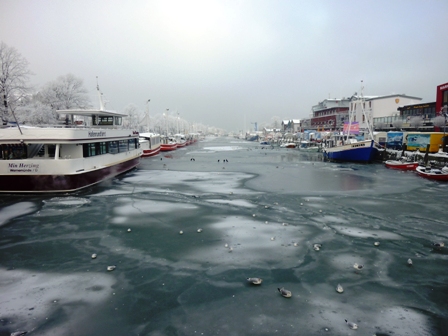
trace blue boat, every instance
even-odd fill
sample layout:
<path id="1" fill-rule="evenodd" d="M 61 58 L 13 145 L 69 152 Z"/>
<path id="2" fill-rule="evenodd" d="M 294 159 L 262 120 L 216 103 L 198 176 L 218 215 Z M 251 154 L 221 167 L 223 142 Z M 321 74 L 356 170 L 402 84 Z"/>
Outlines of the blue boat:
<path id="1" fill-rule="evenodd" d="M 349 122 L 346 127 L 347 134 L 337 135 L 333 137 L 332 141 L 329 141 L 329 145 L 323 149 L 324 157 L 329 160 L 336 161 L 359 162 L 366 163 L 373 162 L 378 152 L 378 148 L 375 145 L 373 138 L 371 113 L 366 113 L 364 109 L 365 104 L 363 95 L 362 93 L 363 87 L 361 87 L 361 97 L 351 96 L 358 98 L 354 104 L 360 104 L 363 116 L 364 116 L 367 126 L 368 135 L 370 136 L 370 140 L 358 140 L 349 134 L 353 131 L 353 125 L 356 124 L 356 132 L 359 132 L 359 124 L 352 122 L 355 109 L 351 107 Z"/>
<path id="2" fill-rule="evenodd" d="M 365 140 L 363 141 L 357 141 L 353 142 L 343 145 L 333 147 L 325 148 L 324 151 L 324 156 L 329 160 L 336 161 L 357 162 L 368 163 L 374 161 L 378 151 L 379 150 L 375 147 L 374 140 Z"/>

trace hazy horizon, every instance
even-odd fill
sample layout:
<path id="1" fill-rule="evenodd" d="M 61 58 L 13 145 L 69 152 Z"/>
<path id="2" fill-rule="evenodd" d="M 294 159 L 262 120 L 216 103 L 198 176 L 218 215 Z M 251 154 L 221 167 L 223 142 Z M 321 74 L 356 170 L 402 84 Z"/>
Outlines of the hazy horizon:
<path id="1" fill-rule="evenodd" d="M 436 86 L 448 82 L 448 46 L 443 39 L 448 13 L 448 2 L 430 1 L 378 1 L 374 2 L 350 1 L 178 1 L 97 1 L 1 0 L 0 23 L 0 40 L 17 49 L 29 62 L 29 69 L 35 74 L 31 79 L 32 84 L 42 86 L 62 75 L 71 73 L 83 80 L 93 103 L 96 107 L 96 76 L 110 108 L 121 111 L 131 102 L 144 111 L 148 98 L 150 114 L 155 115 L 170 109 L 189 122 L 196 122 L 233 131 L 251 127 L 250 122 L 266 123 L 275 115 L 283 119 L 308 118 L 312 106 L 325 99 L 347 97 L 360 89 L 360 81 L 364 81 L 364 94 L 371 96 L 398 93 L 422 98 L 422 102 L 435 101 Z"/>

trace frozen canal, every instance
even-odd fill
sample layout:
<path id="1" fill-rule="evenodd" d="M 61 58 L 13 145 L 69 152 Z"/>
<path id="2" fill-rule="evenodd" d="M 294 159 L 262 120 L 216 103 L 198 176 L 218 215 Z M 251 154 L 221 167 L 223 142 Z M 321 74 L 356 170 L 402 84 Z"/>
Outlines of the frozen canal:
<path id="1" fill-rule="evenodd" d="M 322 162 L 319 154 L 306 154 L 290 149 L 267 149 L 257 144 L 229 138 L 210 138 L 203 142 L 152 158 L 144 159 L 138 169 L 106 183 L 72 195 L 13 197 L 0 195 L 0 336 L 27 330 L 29 335 L 369 335 L 448 335 L 448 247 L 434 248 L 433 242 L 448 242 L 447 203 L 448 184 L 427 181 L 410 172 L 405 173 L 389 170 L 380 165 L 339 164 Z M 263 279 L 261 286 L 247 283 L 246 277 L 259 277 Z M 283 298 L 277 290 L 282 287 L 292 292 L 291 298 Z M 352 330 L 345 320 L 357 324 L 358 330 Z M 338 283 L 344 288 L 342 294 L 335 291 Z M 364 265 L 360 271 L 352 267 L 356 263 Z M 319 250 L 313 249 L 313 244 L 322 244 Z M 115 270 L 107 272 L 107 266 L 116 266 Z"/>

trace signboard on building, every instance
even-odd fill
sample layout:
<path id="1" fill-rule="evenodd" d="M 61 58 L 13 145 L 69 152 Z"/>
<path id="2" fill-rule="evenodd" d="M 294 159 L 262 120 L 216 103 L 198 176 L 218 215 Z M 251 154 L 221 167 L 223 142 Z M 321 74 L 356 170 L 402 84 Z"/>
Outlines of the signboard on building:
<path id="1" fill-rule="evenodd" d="M 352 122 L 350 128 L 350 134 L 359 134 L 359 122 Z M 348 133 L 349 131 L 349 124 L 347 121 L 344 125 L 343 131 L 344 133 Z"/>

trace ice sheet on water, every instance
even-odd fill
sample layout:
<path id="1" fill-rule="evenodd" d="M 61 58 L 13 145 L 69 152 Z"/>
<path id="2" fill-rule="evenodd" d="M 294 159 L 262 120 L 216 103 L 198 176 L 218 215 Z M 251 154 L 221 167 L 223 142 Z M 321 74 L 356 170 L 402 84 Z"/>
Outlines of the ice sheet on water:
<path id="1" fill-rule="evenodd" d="M 151 200 L 140 199 L 124 198 L 125 197 L 117 199 L 117 205 L 113 209 L 115 216 L 111 219 L 111 223 L 117 224 L 130 223 L 133 217 L 137 216 L 139 214 L 149 214 L 166 213 L 181 212 L 185 215 L 185 211 L 193 211 L 199 208 L 195 205 L 190 203 L 157 201 Z"/>
<path id="2" fill-rule="evenodd" d="M 102 303 L 110 296 L 115 282 L 114 278 L 108 275 L 90 272 L 67 275 L 55 273 L 32 272 L 24 270 L 7 270 L 0 267 L 0 283 L 2 283 L 2 290 L 0 294 L 0 317 L 9 319 L 12 323 L 7 326 L 13 329 L 31 330 L 45 323 L 46 318 L 58 310 L 65 309 L 70 310 L 70 319 L 66 320 L 52 330 L 52 334 L 65 334 L 69 330 L 84 320 L 90 317 L 86 315 L 91 311 L 91 307 Z"/>
<path id="3" fill-rule="evenodd" d="M 246 200 L 228 200 L 210 199 L 205 200 L 208 202 L 215 203 L 230 205 L 240 207 L 253 208 L 258 206 Z"/>
<path id="4" fill-rule="evenodd" d="M 37 207 L 34 203 L 30 202 L 20 202 L 18 203 L 4 207 L 1 211 L 0 222 L 0 226 L 1 226 L 9 222 L 11 219 L 34 212 L 37 208 Z"/>
<path id="5" fill-rule="evenodd" d="M 85 198 L 75 197 L 55 197 L 48 200 L 43 200 L 43 203 L 48 206 L 59 207 L 80 207 L 86 204 L 90 204 L 90 200 Z"/>
<path id="6" fill-rule="evenodd" d="M 336 230 L 340 234 L 341 234 L 353 237 L 362 238 L 375 238 L 379 239 L 400 240 L 405 238 L 400 235 L 395 233 L 382 230 L 371 230 L 357 227 L 343 226 L 335 225 L 331 225 L 332 228 Z"/>
<path id="7" fill-rule="evenodd" d="M 239 266 L 263 267 L 267 264 L 275 263 L 278 268 L 292 267 L 297 265 L 297 254 L 309 247 L 305 242 L 310 227 L 296 225 L 282 226 L 281 223 L 268 223 L 256 221 L 251 218 L 227 217 L 216 222 L 208 226 L 208 230 L 216 230 L 222 237 L 213 244 L 197 248 L 184 255 L 184 259 L 193 262 L 206 262 L 213 266 L 208 273 L 214 274 L 226 270 L 219 267 L 223 264 L 234 267 Z M 299 243 L 297 247 L 293 247 L 293 242 Z M 230 246 L 228 248 L 224 247 L 226 243 Z M 234 250 L 229 254 L 229 248 Z"/>
<path id="8" fill-rule="evenodd" d="M 214 151 L 216 152 L 219 151 L 232 151 L 244 149 L 243 147 L 239 146 L 213 146 L 211 147 L 206 147 L 202 148 L 205 150 Z"/>
<path id="9" fill-rule="evenodd" d="M 241 188 L 242 181 L 255 176 L 247 173 L 231 172 L 220 173 L 202 172 L 174 171 L 139 171 L 134 174 L 123 178 L 123 182 L 129 183 L 138 186 L 133 192 L 145 192 L 150 191 L 164 193 L 172 193 L 190 195 L 195 195 L 199 193 L 221 193 L 228 194 L 238 188 L 238 194 L 255 194 L 250 190 Z"/>
<path id="10" fill-rule="evenodd" d="M 81 210 L 84 205 L 91 203 L 89 199 L 77 197 L 55 197 L 48 200 L 43 200 L 44 205 L 41 210 L 36 214 L 39 216 L 55 216 L 73 214 L 78 214 Z"/>

